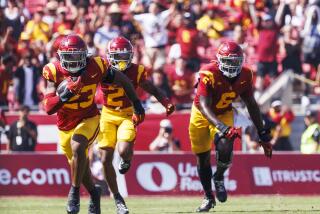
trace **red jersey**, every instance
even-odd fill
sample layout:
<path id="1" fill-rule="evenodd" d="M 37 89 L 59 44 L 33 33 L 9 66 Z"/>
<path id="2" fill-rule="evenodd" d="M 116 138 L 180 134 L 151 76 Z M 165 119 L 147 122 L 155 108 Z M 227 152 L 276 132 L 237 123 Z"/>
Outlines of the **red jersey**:
<path id="1" fill-rule="evenodd" d="M 273 62 L 277 60 L 277 56 L 278 48 L 277 44 L 279 33 L 279 29 L 280 28 L 275 25 L 273 28 L 269 29 L 260 27 L 260 25 L 258 28 L 259 32 L 259 36 L 258 43 L 256 51 L 258 57 L 258 61 L 261 62 Z"/>
<path id="2" fill-rule="evenodd" d="M 84 119 L 88 118 L 93 117 L 99 114 L 99 110 L 94 102 L 94 98 L 96 93 L 96 89 L 98 85 L 101 81 L 104 74 L 107 70 L 107 62 L 100 57 L 90 57 L 87 61 L 87 65 L 85 71 L 82 75 L 82 82 L 84 85 L 81 90 L 80 94 L 73 97 L 68 101 L 58 110 L 57 115 L 58 120 L 57 125 L 59 129 L 65 131 L 70 130 L 74 128 Z M 43 77 L 49 81 L 54 82 L 56 87 L 65 79 L 70 76 L 69 72 L 62 68 L 59 61 L 55 61 L 55 62 L 47 64 L 43 69 Z"/>
<path id="3" fill-rule="evenodd" d="M 121 86 L 113 84 L 102 84 L 102 89 L 104 97 L 103 99 L 104 101 L 103 103 L 106 107 L 119 110 L 122 109 L 127 108 L 132 106 L 132 104 L 130 100 L 126 95 L 124 90 Z M 139 85 L 140 83 L 147 79 L 148 73 L 144 66 L 143 65 L 139 65 L 132 63 L 130 67 L 123 71 L 126 76 L 130 79 L 136 90 Z"/>
<path id="4" fill-rule="evenodd" d="M 223 76 L 222 72 L 219 70 L 218 63 L 215 61 L 205 65 L 200 69 L 199 74 L 200 78 L 199 81 L 196 95 L 194 100 L 194 104 L 199 108 L 199 97 L 202 96 L 208 97 L 209 95 L 212 99 L 212 104 L 211 108 L 213 112 L 217 115 L 222 114 L 228 111 L 232 110 L 232 103 L 239 95 L 244 96 L 253 96 L 253 92 L 252 73 L 250 69 L 243 67 L 241 72 L 236 80 L 232 83 L 228 81 L 227 77 Z"/>
<path id="5" fill-rule="evenodd" d="M 180 45 L 181 49 L 181 56 L 185 58 L 196 58 L 198 57 L 197 48 L 199 45 L 199 31 L 195 28 L 191 28 L 191 29 L 182 27 L 184 28 L 179 28 L 176 38 L 177 43 Z"/>

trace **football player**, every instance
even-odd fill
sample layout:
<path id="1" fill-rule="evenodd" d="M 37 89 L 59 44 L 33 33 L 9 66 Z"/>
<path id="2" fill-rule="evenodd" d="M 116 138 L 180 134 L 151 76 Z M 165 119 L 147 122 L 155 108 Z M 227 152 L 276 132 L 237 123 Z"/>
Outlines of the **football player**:
<path id="1" fill-rule="evenodd" d="M 48 64 L 43 69 L 43 76 L 47 81 L 47 89 L 44 101 L 44 106 L 47 113 L 52 114 L 57 113 L 57 124 L 59 131 L 60 145 L 63 152 L 66 156 L 71 167 L 72 185 L 68 196 L 67 213 L 78 213 L 80 205 L 79 189 L 82 182 L 90 194 L 89 213 L 100 214 L 100 189 L 94 185 L 91 179 L 91 173 L 88 164 L 87 150 L 89 145 L 94 141 L 99 132 L 99 122 L 100 118 L 99 111 L 94 101 L 97 85 L 102 81 L 108 83 L 113 83 L 121 85 L 124 88 L 127 95 L 134 104 L 136 118 L 143 118 L 144 114 L 144 110 L 139 100 L 136 95 L 133 87 L 128 78 L 120 72 L 108 70 L 108 65 L 106 61 L 100 57 L 87 57 L 87 47 L 84 41 L 78 35 L 72 34 L 64 37 L 61 42 L 58 50 L 59 60 Z"/>
<path id="2" fill-rule="evenodd" d="M 102 152 L 102 160 L 104 167 L 105 178 L 112 193 L 113 193 L 118 213 L 124 214 L 129 212 L 123 199 L 119 193 L 116 178 L 116 174 L 112 164 L 113 156 L 116 145 L 118 143 L 118 149 L 121 159 L 118 169 L 121 174 L 125 174 L 129 170 L 133 153 L 133 148 L 136 135 L 136 127 L 139 123 L 139 120 L 131 120 L 133 112 L 132 104 L 125 95 L 123 88 L 113 84 L 103 84 L 102 89 L 104 96 L 104 105 L 102 111 L 100 123 L 101 133 L 101 137 L 99 140 L 99 146 Z M 112 70 L 119 71 L 125 74 L 131 81 L 135 88 L 140 87 L 147 92 L 153 95 L 166 109 L 167 116 L 171 114 L 175 109 L 174 105 L 170 103 L 169 99 L 156 87 L 147 79 L 147 72 L 144 66 L 132 63 L 131 61 L 133 56 L 133 48 L 130 42 L 123 37 L 117 37 L 109 42 L 107 49 L 107 58 Z"/>
<path id="3" fill-rule="evenodd" d="M 221 44 L 218 49 L 217 56 L 217 60 L 203 66 L 200 70 L 197 91 L 191 113 L 189 128 L 189 133 L 192 150 L 196 154 L 198 172 L 201 183 L 205 192 L 205 196 L 201 206 L 197 208 L 196 212 L 206 212 L 215 206 L 215 199 L 212 192 L 211 179 L 213 178 L 216 191 L 216 197 L 221 202 L 227 201 L 227 193 L 224 184 L 224 172 L 228 169 L 232 162 L 233 142 L 239 136 L 239 132 L 237 128 L 233 126 L 233 119 L 232 102 L 239 96 L 242 98 L 248 109 L 251 118 L 258 131 L 260 142 L 266 156 L 271 158 L 272 152 L 272 147 L 269 141 L 271 140 L 270 131 L 264 127 L 259 108 L 253 96 L 253 92 L 252 73 L 250 69 L 242 66 L 244 58 L 242 48 L 234 42 L 229 41 Z M 210 159 L 211 145 L 212 140 L 215 144 L 216 156 L 216 162 L 217 168 L 213 176 L 212 174 Z"/>

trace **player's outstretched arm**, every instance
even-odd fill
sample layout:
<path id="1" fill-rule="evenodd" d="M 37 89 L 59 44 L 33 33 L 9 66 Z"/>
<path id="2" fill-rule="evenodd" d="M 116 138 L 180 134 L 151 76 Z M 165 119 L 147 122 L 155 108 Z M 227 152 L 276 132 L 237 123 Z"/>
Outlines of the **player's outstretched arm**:
<path id="1" fill-rule="evenodd" d="M 265 127 L 264 128 L 263 122 L 258 104 L 257 103 L 253 96 L 241 96 L 242 99 L 245 103 L 252 121 L 256 127 L 257 128 L 260 142 L 264 150 L 265 156 L 271 158 L 272 154 L 272 146 L 270 142 L 272 138 L 270 134 L 270 130 Z"/>
<path id="2" fill-rule="evenodd" d="M 167 116 L 168 116 L 174 112 L 175 110 L 175 106 L 170 101 L 163 93 L 158 87 L 154 86 L 154 85 L 151 81 L 147 80 L 145 80 L 139 83 L 140 87 L 147 92 L 152 95 L 166 108 L 166 112 Z"/>
<path id="3" fill-rule="evenodd" d="M 241 96 L 241 98 L 244 102 L 246 105 L 250 116 L 252 121 L 258 130 L 262 130 L 264 128 L 260 110 L 258 105 L 256 101 L 253 96 Z"/>

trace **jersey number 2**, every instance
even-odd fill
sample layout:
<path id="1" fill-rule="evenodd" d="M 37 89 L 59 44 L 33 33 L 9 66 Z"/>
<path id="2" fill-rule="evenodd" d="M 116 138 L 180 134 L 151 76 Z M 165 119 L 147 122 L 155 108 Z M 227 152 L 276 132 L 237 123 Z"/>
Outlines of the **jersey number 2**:
<path id="1" fill-rule="evenodd" d="M 116 107 L 122 107 L 123 103 L 122 98 L 123 96 L 124 98 L 125 92 L 123 88 L 114 88 L 113 93 L 108 94 L 107 99 L 108 106 L 109 105 Z"/>

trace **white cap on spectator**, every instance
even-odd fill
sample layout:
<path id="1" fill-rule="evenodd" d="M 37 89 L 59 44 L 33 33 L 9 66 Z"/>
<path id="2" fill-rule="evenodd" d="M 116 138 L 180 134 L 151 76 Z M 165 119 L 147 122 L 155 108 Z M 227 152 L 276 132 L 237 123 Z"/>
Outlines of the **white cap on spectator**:
<path id="1" fill-rule="evenodd" d="M 46 4 L 46 8 L 49 10 L 57 10 L 58 6 L 58 2 L 56 1 L 51 1 Z"/>
<path id="2" fill-rule="evenodd" d="M 280 100 L 276 100 L 272 102 L 271 105 L 272 108 L 279 107 L 277 106 L 282 106 L 282 102 Z"/>
<path id="3" fill-rule="evenodd" d="M 122 13 L 121 10 L 121 9 L 118 4 L 119 3 L 112 3 L 109 8 L 108 11 L 108 13 Z"/>
<path id="4" fill-rule="evenodd" d="M 165 128 L 172 128 L 172 124 L 170 120 L 166 119 L 164 119 L 160 121 L 160 127 Z"/>

